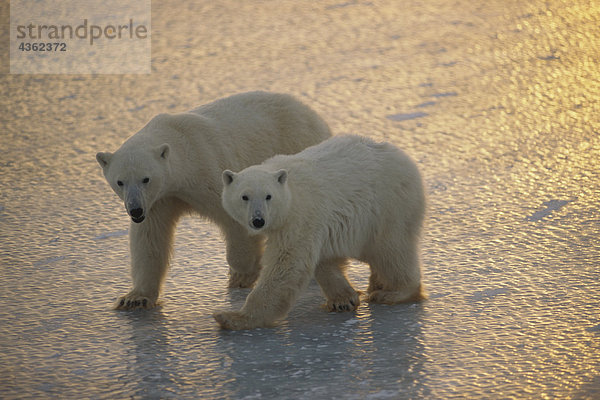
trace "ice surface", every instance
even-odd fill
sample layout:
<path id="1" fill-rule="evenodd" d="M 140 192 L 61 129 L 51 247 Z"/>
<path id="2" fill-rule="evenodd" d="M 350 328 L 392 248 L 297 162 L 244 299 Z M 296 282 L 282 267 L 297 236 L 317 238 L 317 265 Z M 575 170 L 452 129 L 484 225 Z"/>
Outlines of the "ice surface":
<path id="1" fill-rule="evenodd" d="M 599 7 L 585 1 L 334 1 L 285 0 L 276 2 L 192 1 L 153 2 L 152 75 L 59 76 L 1 75 L 0 83 L 0 398 L 142 398 L 297 399 L 600 398 L 600 166 Z M 223 96 L 255 89 L 293 93 L 319 111 L 337 134 L 356 133 L 395 143 L 414 157 L 423 172 L 428 196 L 428 217 L 422 243 L 423 272 L 429 300 L 416 305 L 387 306 L 363 304 L 356 313 L 331 314 L 318 307 L 323 301 L 318 287 L 312 283 L 281 327 L 244 332 L 220 332 L 210 315 L 214 310 L 241 307 L 248 290 L 226 290 L 227 270 L 221 236 L 212 224 L 191 217 L 181 221 L 175 252 L 161 307 L 148 312 L 111 312 L 112 301 L 129 288 L 128 218 L 121 203 L 111 192 L 94 158 L 97 151 L 114 151 L 123 140 L 160 112 L 181 112 Z M 368 268 L 355 263 L 348 274 L 359 290 L 367 286 Z M 420 118 L 392 120 L 388 116 L 427 112 Z M 8 15 L 8 5 L 3 2 L 0 15 Z"/>

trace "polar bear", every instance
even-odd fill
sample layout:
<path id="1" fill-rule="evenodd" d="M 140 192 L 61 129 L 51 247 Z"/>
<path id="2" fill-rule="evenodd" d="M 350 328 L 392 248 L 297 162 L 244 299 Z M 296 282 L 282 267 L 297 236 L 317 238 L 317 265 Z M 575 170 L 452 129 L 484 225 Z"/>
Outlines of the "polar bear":
<path id="1" fill-rule="evenodd" d="M 415 163 L 404 153 L 389 143 L 377 143 L 367 138 L 352 135 L 334 137 L 294 155 L 276 156 L 259 165 L 249 167 L 238 173 L 223 171 L 223 208 L 252 235 L 266 235 L 267 243 L 263 258 L 263 269 L 254 288 L 240 311 L 218 312 L 213 315 L 222 328 L 233 330 L 272 326 L 286 316 L 295 299 L 314 275 L 326 298 L 326 308 L 331 311 L 350 311 L 359 307 L 359 295 L 348 282 L 344 270 L 350 257 L 369 264 L 371 272 L 367 296 L 369 302 L 392 304 L 423 299 L 418 247 L 425 207 L 425 198 L 420 174 Z"/>
<path id="2" fill-rule="evenodd" d="M 260 262 L 265 240 L 258 235 L 251 236 L 224 211 L 221 205 L 222 171 L 226 168 L 244 168 L 261 162 L 277 154 L 291 154 L 322 141 L 331 136 L 328 126 L 314 111 L 289 95 L 260 92 L 251 92 L 231 96 L 180 114 L 159 114 L 130 138 L 114 153 L 100 152 L 96 157 L 110 186 L 124 202 L 127 212 L 131 218 L 130 239 L 132 291 L 116 300 L 115 309 L 150 308 L 155 306 L 163 284 L 172 250 L 176 222 L 184 214 L 194 212 L 215 222 L 222 230 L 226 243 L 227 258 L 230 268 L 229 287 L 251 287 L 258 276 L 261 266 Z"/>

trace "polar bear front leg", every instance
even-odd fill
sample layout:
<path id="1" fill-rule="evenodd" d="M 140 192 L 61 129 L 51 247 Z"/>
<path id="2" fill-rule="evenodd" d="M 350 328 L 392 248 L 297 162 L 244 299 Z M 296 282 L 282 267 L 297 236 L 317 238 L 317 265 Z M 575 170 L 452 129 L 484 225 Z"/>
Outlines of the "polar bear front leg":
<path id="1" fill-rule="evenodd" d="M 308 284 L 314 272 L 315 266 L 315 258 L 310 256 L 311 251 L 301 251 L 302 245 L 297 248 L 280 250 L 279 255 L 274 258 L 268 256 L 268 247 L 264 259 L 265 266 L 253 290 L 248 296 L 244 305 L 240 311 L 218 312 L 212 315 L 223 329 L 240 330 L 275 326 L 279 320 L 283 319 L 288 313 L 299 294 Z"/>
<path id="2" fill-rule="evenodd" d="M 181 213 L 181 207 L 177 207 L 172 202 L 162 201 L 152 208 L 142 223 L 131 223 L 130 230 L 130 241 L 131 273 L 133 284 L 132 290 L 125 295 L 118 298 L 114 306 L 116 310 L 147 309 L 155 307 L 166 276 L 172 251 L 176 223 Z"/>
<path id="3" fill-rule="evenodd" d="M 226 256 L 229 267 L 229 280 L 228 287 L 233 288 L 248 288 L 252 287 L 260 274 L 261 266 L 261 259 L 264 247 L 264 237 L 259 235 L 253 236 L 249 236 L 245 228 L 233 221 L 232 226 L 225 230 L 226 250 Z"/>

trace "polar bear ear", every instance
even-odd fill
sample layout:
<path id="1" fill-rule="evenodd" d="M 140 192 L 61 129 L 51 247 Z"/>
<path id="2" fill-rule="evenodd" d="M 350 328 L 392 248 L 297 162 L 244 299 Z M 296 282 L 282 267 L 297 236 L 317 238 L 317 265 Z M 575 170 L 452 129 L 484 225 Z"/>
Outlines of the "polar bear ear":
<path id="1" fill-rule="evenodd" d="M 236 175 L 235 173 L 229 170 L 225 170 L 224 172 L 223 170 L 222 177 L 224 186 L 228 186 L 229 185 L 233 182 L 234 178 Z"/>
<path id="2" fill-rule="evenodd" d="M 96 159 L 102 168 L 104 168 L 108 165 L 113 154 L 108 152 L 98 152 L 96 155 Z"/>
<path id="3" fill-rule="evenodd" d="M 164 159 L 168 159 L 170 150 L 170 146 L 169 145 L 165 143 L 158 147 L 157 152 L 160 158 Z"/>
<path id="4" fill-rule="evenodd" d="M 283 169 L 276 172 L 275 175 L 277 182 L 283 185 L 286 182 L 288 174 L 287 170 Z"/>

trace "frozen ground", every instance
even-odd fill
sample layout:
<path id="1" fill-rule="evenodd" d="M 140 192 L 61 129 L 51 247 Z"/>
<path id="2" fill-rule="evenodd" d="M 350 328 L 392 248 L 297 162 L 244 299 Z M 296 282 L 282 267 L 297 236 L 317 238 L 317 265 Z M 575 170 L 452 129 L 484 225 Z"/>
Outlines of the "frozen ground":
<path id="1" fill-rule="evenodd" d="M 189 2 L 173 1 L 153 2 L 153 74 L 136 76 L 0 76 L 0 398 L 151 398 L 296 399 L 600 398 L 600 163 L 600 68 L 600 6 L 592 1 L 442 1 L 320 1 L 239 2 L 234 0 Z M 240 307 L 248 291 L 226 289 L 226 265 L 219 230 L 200 219 L 184 218 L 177 233 L 176 252 L 161 308 L 148 312 L 116 312 L 109 309 L 114 298 L 128 289 L 128 217 L 102 177 L 93 155 L 99 150 L 112 150 L 156 113 L 182 111 L 222 96 L 254 88 L 294 93 L 320 112 L 336 133 L 359 133 L 398 144 L 417 159 L 428 185 L 428 218 L 422 246 L 424 280 L 431 298 L 421 304 L 400 306 L 363 305 L 355 314 L 329 314 L 318 308 L 322 300 L 318 287 L 312 285 L 280 328 L 231 333 L 219 331 L 210 315 L 215 309 Z M 366 287 L 367 269 L 357 264 L 350 274 L 359 289 Z M 7 4 L 3 1 L 0 14 L 7 15 Z"/>

